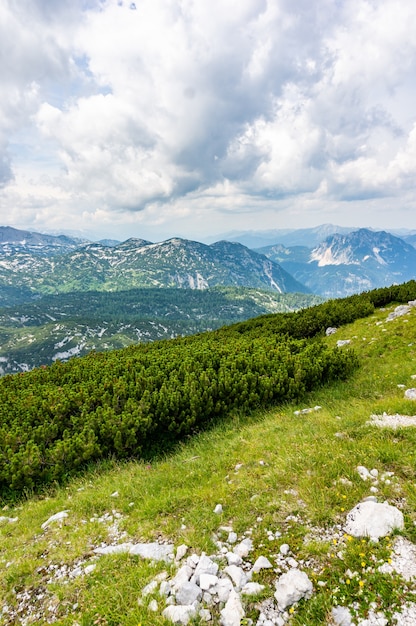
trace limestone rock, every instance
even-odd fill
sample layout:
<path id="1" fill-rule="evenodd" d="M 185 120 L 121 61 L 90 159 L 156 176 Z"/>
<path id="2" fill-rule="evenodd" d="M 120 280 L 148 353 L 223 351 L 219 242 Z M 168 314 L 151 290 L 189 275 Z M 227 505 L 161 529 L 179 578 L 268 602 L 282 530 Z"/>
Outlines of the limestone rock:
<path id="1" fill-rule="evenodd" d="M 47 528 L 50 524 L 56 521 L 61 521 L 69 516 L 68 515 L 69 510 L 65 510 L 57 513 L 48 518 L 41 526 L 42 530 L 43 529 Z"/>
<path id="2" fill-rule="evenodd" d="M 185 581 L 182 585 L 176 592 L 176 602 L 180 605 L 193 605 L 194 602 L 199 601 L 202 597 L 202 591 L 200 587 L 194 583 L 190 581 Z"/>
<path id="3" fill-rule="evenodd" d="M 285 610 L 285 609 L 301 599 L 308 599 L 311 597 L 313 590 L 313 585 L 306 574 L 298 569 L 292 569 L 278 578 L 276 585 L 276 591 L 274 595 L 280 610 Z"/>
<path id="4" fill-rule="evenodd" d="M 402 529 L 404 525 L 403 515 L 400 510 L 386 503 L 379 503 L 370 501 L 366 501 L 358 504 L 348 513 L 345 531 L 349 534 L 355 537 L 369 537 L 375 539 L 388 535 L 395 529 Z"/>
<path id="5" fill-rule="evenodd" d="M 252 570 L 254 573 L 258 573 L 261 569 L 266 569 L 274 567 L 267 557 L 261 556 L 256 560 L 256 561 L 253 566 Z"/>
<path id="6" fill-rule="evenodd" d="M 191 605 L 191 606 L 172 605 L 167 607 L 162 614 L 165 619 L 169 620 L 175 624 L 187 625 L 191 618 L 195 617 L 197 613 L 195 607 Z"/>
<path id="7" fill-rule="evenodd" d="M 226 603 L 225 607 L 221 611 L 221 626 L 240 626 L 241 620 L 245 615 L 239 594 L 233 590 L 230 594 L 229 598 Z"/>
<path id="8" fill-rule="evenodd" d="M 335 606 L 332 610 L 331 614 L 333 622 L 336 626 L 351 626 L 352 620 L 350 612 L 348 608 L 340 606 Z"/>
<path id="9" fill-rule="evenodd" d="M 416 388 L 410 388 L 405 391 L 405 398 L 412 400 L 416 400 Z"/>

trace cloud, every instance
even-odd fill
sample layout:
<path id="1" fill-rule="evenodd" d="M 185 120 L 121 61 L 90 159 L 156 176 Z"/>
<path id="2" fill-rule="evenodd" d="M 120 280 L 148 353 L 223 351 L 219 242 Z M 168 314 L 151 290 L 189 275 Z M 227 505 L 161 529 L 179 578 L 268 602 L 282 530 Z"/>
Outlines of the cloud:
<path id="1" fill-rule="evenodd" d="M 263 212 L 268 220 L 273 211 L 318 204 L 342 212 L 344 202 L 405 196 L 410 203 L 416 166 L 416 115 L 414 111 L 416 56 L 416 6 L 412 0 L 350 0 L 346 2 L 298 0 L 297 4 L 286 0 L 170 0 L 143 0 L 133 3 L 123 0 L 59 1 L 23 0 L 18 4 L 8 0 L 0 8 L 0 53 L 9 59 L 0 91 L 0 183 L 3 187 L 1 208 L 13 197 L 17 206 L 28 207 L 31 201 L 38 221 L 58 206 L 64 222 L 68 214 L 77 215 L 81 223 L 93 223 L 104 216 L 150 222 L 201 219 L 201 215 L 229 216 Z"/>

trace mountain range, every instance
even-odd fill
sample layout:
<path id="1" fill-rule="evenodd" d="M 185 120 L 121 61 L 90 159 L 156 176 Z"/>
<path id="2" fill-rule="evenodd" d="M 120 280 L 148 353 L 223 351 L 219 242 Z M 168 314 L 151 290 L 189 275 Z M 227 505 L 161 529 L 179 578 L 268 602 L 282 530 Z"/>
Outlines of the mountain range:
<path id="1" fill-rule="evenodd" d="M 106 292 L 139 288 L 171 288 L 204 289 L 220 286 L 246 287 L 286 293 L 290 292 L 311 293 L 327 298 L 341 297 L 365 290 L 402 282 L 416 277 L 416 235 L 410 231 L 404 231 L 401 238 L 389 232 L 366 229 L 350 229 L 326 224 L 312 229 L 269 231 L 269 236 L 280 237 L 272 245 L 251 249 L 237 241 L 219 241 L 209 245 L 180 238 L 174 238 L 157 243 L 135 238 L 122 242 L 108 240 L 94 243 L 72 237 L 45 235 L 0 226 L 0 305 L 11 306 L 30 301 L 43 295 L 96 290 Z"/>
<path id="2" fill-rule="evenodd" d="M 19 240 L 15 230 L 12 238 L 6 239 L 11 229 L 0 229 L 0 305 L 13 305 L 28 301 L 40 295 L 80 291 L 114 291 L 142 287 L 167 287 L 203 289 L 219 286 L 230 286 L 269 289 L 279 293 L 290 292 L 310 293 L 309 289 L 300 283 L 271 259 L 238 243 L 222 241 L 211 245 L 175 238 L 157 244 L 140 239 L 131 239 L 111 246 L 100 243 L 87 243 L 65 238 L 46 236 L 43 243 L 40 235 L 29 239 L 24 232 Z"/>
<path id="3" fill-rule="evenodd" d="M 402 239 L 384 231 L 373 231 L 366 229 L 361 229 L 348 233 L 337 233 L 329 236 L 322 242 L 312 248 L 301 246 L 286 247 L 281 244 L 261 248 L 259 251 L 278 263 L 298 280 L 310 288 L 312 292 L 327 298 L 341 297 L 383 286 L 400 283 L 416 278 L 416 249 Z"/>

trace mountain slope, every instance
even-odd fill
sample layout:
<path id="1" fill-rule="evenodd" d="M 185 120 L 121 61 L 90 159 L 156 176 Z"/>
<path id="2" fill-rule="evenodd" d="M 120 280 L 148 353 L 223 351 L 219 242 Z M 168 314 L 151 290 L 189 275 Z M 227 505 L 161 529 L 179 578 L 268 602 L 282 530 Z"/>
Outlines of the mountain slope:
<path id="1" fill-rule="evenodd" d="M 285 248 L 281 246 L 273 246 L 262 249 L 263 253 L 277 262 L 300 281 L 308 286 L 312 291 L 325 297 L 339 297 L 383 286 L 400 283 L 416 277 L 416 249 L 401 239 L 383 231 L 379 232 L 361 229 L 352 233 L 331 235 L 323 242 L 309 251 L 304 247 Z"/>
<path id="2" fill-rule="evenodd" d="M 271 260 L 238 244 L 228 244 L 224 241 L 211 246 L 196 242 L 175 238 L 159 243 L 153 243 L 139 239 L 131 239 L 111 247 L 96 243 L 81 246 L 59 255 L 36 254 L 26 248 L 12 249 L 0 245 L 0 290 L 0 304 L 13 304 L 11 288 L 17 291 L 17 302 L 21 301 L 30 290 L 33 295 L 92 290 L 105 291 L 125 290 L 140 287 L 170 287 L 200 289 L 217 286 L 240 286 L 273 290 L 281 293 L 290 291 L 308 293 L 309 289 L 302 285 Z"/>
<path id="3" fill-rule="evenodd" d="M 65 361 L 74 356 L 83 356 L 92 350 L 101 351 L 122 348 L 130 345 L 197 333 L 268 313 L 290 311 L 320 303 L 320 297 L 304 294 L 280 294 L 275 291 L 268 291 L 232 287 L 203 290 L 152 288 L 113 292 L 81 292 L 41 297 L 33 303 L 0 309 L 0 375 L 30 370 L 34 367 L 50 364 L 57 360 Z"/>
<path id="4" fill-rule="evenodd" d="M 214 555 L 221 576 L 230 580 L 226 550 L 232 557 L 235 546 L 246 547 L 244 572 L 251 571 L 259 556 L 269 559 L 271 566 L 252 572 L 252 581 L 265 585 L 259 594 L 241 598 L 246 620 L 257 626 L 265 622 L 259 615 L 292 625 L 328 626 L 333 623 L 332 610 L 339 607 L 351 613 L 351 621 L 359 625 L 378 622 L 407 625 L 415 605 L 415 579 L 404 580 L 408 567 L 415 567 L 415 461 L 416 429 L 407 417 L 408 427 L 378 429 L 371 421 L 371 415 L 414 415 L 414 401 L 405 398 L 404 390 L 414 384 L 416 309 L 387 322 L 394 305 L 386 310 L 377 310 L 371 316 L 341 327 L 324 341 L 334 348 L 339 340 L 348 341 L 360 358 L 361 368 L 347 381 L 340 381 L 306 394 L 301 401 L 289 402 L 247 415 L 239 412 L 203 433 L 192 437 L 161 458 L 103 465 L 40 496 L 9 504 L 1 513 L 0 621 L 4 626 L 20 623 L 54 624 L 61 626 L 108 624 L 167 626 L 172 623 L 162 615 L 170 588 L 179 569 L 204 555 Z M 381 504 L 385 502 L 404 515 L 404 527 L 376 541 L 346 533 L 347 515 L 357 504 L 370 497 Z M 312 582 L 311 597 L 288 605 L 284 618 L 274 598 L 277 580 L 294 566 Z M 172 545 L 179 560 L 167 563 L 120 552 L 124 548 L 144 542 L 147 547 Z M 208 624 L 219 626 L 224 603 L 211 603 Z M 55 409 L 73 396 L 56 396 Z M 73 378 L 73 394 L 81 388 L 79 378 Z M 364 481 L 357 469 L 368 468 L 369 477 Z M 37 399 L 27 393 L 28 406 Z M 240 594 L 237 582 L 232 584 L 235 594 Z M 223 512 L 213 512 L 220 503 Z"/>

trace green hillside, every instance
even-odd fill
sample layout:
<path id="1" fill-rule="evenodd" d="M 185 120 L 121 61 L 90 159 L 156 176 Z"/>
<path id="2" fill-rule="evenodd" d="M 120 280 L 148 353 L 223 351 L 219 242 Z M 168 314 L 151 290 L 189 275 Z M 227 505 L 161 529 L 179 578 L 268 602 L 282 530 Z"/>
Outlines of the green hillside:
<path id="1" fill-rule="evenodd" d="M 372 415 L 414 416 L 414 401 L 403 396 L 416 375 L 416 307 L 406 309 L 405 315 L 386 321 L 397 304 L 416 299 L 415 282 L 329 303 L 295 313 L 265 316 L 215 332 L 111 353 L 99 354 L 0 380 L 1 415 L 0 460 L 4 510 L 0 532 L 0 624 L 34 623 L 168 626 L 171 622 L 161 615 L 166 602 L 156 589 L 143 596 L 143 588 L 160 574 L 158 583 L 171 580 L 179 566 L 128 554 L 98 555 L 99 545 L 147 542 L 188 546 L 188 554 L 219 554 L 218 540 L 225 546 L 231 529 L 240 540 L 250 537 L 253 547 L 247 561 L 265 555 L 274 566 L 252 576 L 265 587 L 257 596 L 243 596 L 245 623 L 256 624 L 274 596 L 275 582 L 287 564 L 280 548 L 287 544 L 290 556 L 313 583 L 312 598 L 289 605 L 284 622 L 296 625 L 328 624 L 334 606 L 349 607 L 356 622 L 381 609 L 388 624 L 399 623 L 393 615 L 414 598 L 414 582 L 404 580 L 402 574 L 381 572 L 377 567 L 394 561 L 394 535 L 376 542 L 349 536 L 342 530 L 348 511 L 369 494 L 398 507 L 404 515 L 404 527 L 396 536 L 415 543 L 415 428 L 379 429 L 368 423 Z M 221 624 L 221 603 L 210 606 L 209 624 Z M 374 470 L 367 482 L 360 477 L 356 466 Z M 65 511 L 61 522 L 45 523 L 51 515 Z M 333 335 L 325 337 L 327 326 L 338 327 Z M 77 479 L 68 477 L 90 463 Z M 201 615 L 188 623 L 205 624 Z M 140 420 L 135 412 L 142 401 Z M 222 513 L 213 511 L 221 503 Z"/>
<path id="2" fill-rule="evenodd" d="M 223 287 L 203 290 L 185 289 L 131 289 L 126 291 L 73 293 L 45 296 L 33 302 L 8 307 L 0 308 L 0 374 L 9 374 L 27 371 L 39 366 L 52 364 L 56 360 L 66 361 L 73 356 L 83 356 L 94 350 L 99 351 L 119 349 L 130 345 L 202 332 L 267 313 L 290 311 L 320 303 L 322 298 L 308 294 L 281 294 L 277 292 L 245 288 Z"/>

